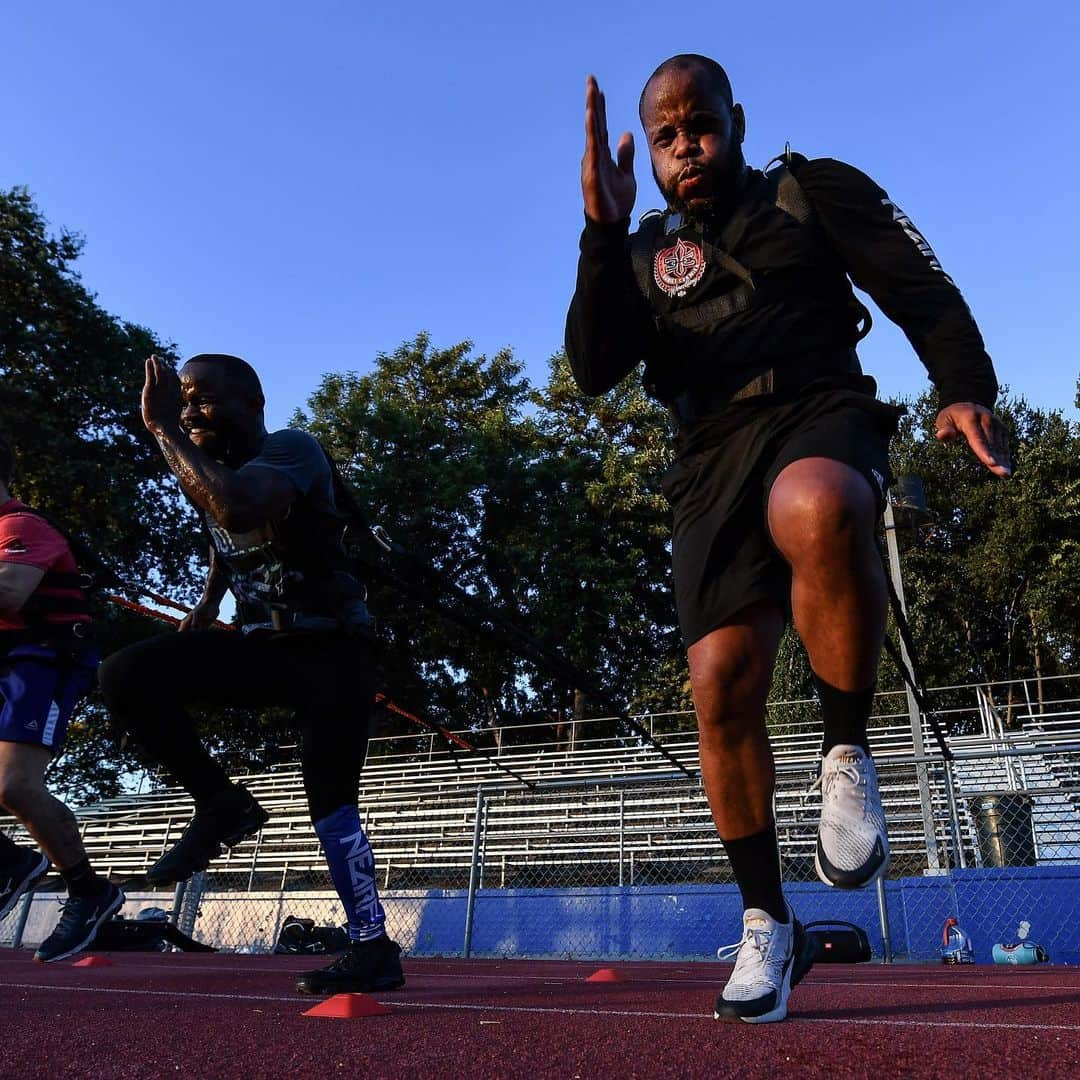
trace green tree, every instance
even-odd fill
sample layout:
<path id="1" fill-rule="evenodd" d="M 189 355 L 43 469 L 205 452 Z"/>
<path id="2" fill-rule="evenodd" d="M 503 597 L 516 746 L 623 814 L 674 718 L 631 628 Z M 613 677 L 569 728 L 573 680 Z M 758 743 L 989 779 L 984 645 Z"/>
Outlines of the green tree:
<path id="1" fill-rule="evenodd" d="M 17 453 L 14 493 L 86 538 L 130 581 L 145 582 L 183 598 L 195 595 L 190 566 L 197 529 L 139 416 L 144 357 L 153 352 L 173 359 L 175 350 L 148 330 L 104 312 L 81 281 L 75 265 L 82 248 L 81 238 L 65 230 L 53 234 L 25 188 L 0 192 L 0 425 Z M 92 702 L 71 729 L 68 754 L 57 763 L 53 783 L 70 796 L 87 799 L 116 793 L 129 762 L 106 732 L 100 709 Z M 107 648 L 154 630 L 114 611 L 103 639 Z"/>
<path id="2" fill-rule="evenodd" d="M 577 388 L 564 353 L 552 358 L 547 384 L 533 395 L 540 436 L 536 466 L 540 496 L 525 523 L 524 543 L 533 536 L 530 575 L 535 581 L 534 619 L 554 641 L 559 641 L 569 658 L 632 710 L 659 712 L 688 707 L 687 673 L 673 608 L 670 560 L 670 512 L 659 485 L 672 453 L 670 421 L 665 409 L 645 394 L 639 378 L 632 375 L 599 399 L 585 396 Z M 571 708 L 577 717 L 596 706 L 577 693 L 559 709 Z M 548 681 L 546 691 L 557 696 L 560 689 Z"/>
<path id="3" fill-rule="evenodd" d="M 518 582 L 502 536 L 506 523 L 528 499 L 528 472 L 534 425 L 522 412 L 529 388 L 509 350 L 490 356 L 474 356 L 468 341 L 446 349 L 434 348 L 425 333 L 389 354 L 379 354 L 371 374 L 329 374 L 294 421 L 317 436 L 338 463 L 366 513 L 406 547 L 471 592 L 515 612 Z M 388 643 L 385 656 L 387 686 L 404 703 L 422 704 L 433 717 L 457 726 L 491 727 L 498 713 L 517 710 L 523 702 L 518 663 L 504 650 L 466 634 L 401 595 L 381 577 L 374 576 L 372 604 Z"/>
<path id="4" fill-rule="evenodd" d="M 1058 412 L 1035 409 L 1020 398 L 1004 396 L 997 409 L 1011 430 L 1016 466 L 1012 480 L 1003 483 L 980 467 L 962 446 L 942 446 L 933 437 L 936 406 L 930 394 L 913 401 L 893 450 L 893 471 L 921 476 L 937 523 L 916 543 L 908 542 L 903 561 L 911 618 L 928 684 L 946 685 L 981 680 L 1004 680 L 1035 674 L 1037 679 L 1074 669 L 1080 650 L 1080 610 L 1075 602 L 1075 584 L 1080 567 L 1080 426 Z"/>

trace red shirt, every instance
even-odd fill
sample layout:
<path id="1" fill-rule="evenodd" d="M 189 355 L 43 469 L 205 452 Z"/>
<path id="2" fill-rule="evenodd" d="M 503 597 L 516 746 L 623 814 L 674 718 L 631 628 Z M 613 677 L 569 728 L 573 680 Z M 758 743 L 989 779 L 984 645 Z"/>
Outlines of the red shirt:
<path id="1" fill-rule="evenodd" d="M 77 563 L 66 541 L 58 531 L 41 518 L 31 512 L 22 512 L 27 508 L 17 500 L 11 499 L 0 504 L 0 563 L 10 563 L 31 566 L 46 572 L 73 573 L 78 571 Z M 83 592 L 77 589 L 49 587 L 42 584 L 35 591 L 33 596 L 70 598 L 80 600 L 84 598 Z M 25 629 L 28 625 L 19 615 L 12 616 L 0 611 L 0 631 Z M 47 622 L 64 623 L 89 620 L 88 616 L 62 613 L 47 613 L 43 616 Z"/>

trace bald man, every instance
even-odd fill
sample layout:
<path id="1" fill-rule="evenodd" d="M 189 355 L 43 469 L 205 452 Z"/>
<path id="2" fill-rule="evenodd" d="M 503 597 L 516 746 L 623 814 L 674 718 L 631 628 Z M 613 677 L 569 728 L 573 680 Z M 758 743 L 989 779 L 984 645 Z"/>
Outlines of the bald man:
<path id="1" fill-rule="evenodd" d="M 636 192 L 633 136 L 624 132 L 611 156 L 603 95 L 593 77 L 588 78 L 582 186 L 585 212 L 576 290 L 567 319 L 566 349 L 578 385 L 590 396 L 608 391 L 643 362 L 645 388 L 670 408 L 678 453 L 662 484 L 673 511 L 673 565 L 677 612 L 688 656 L 705 791 L 744 903 L 743 929 L 733 973 L 716 1002 L 715 1017 L 761 1024 L 785 1018 L 789 992 L 812 963 L 812 948 L 784 898 L 772 805 L 775 777 L 764 712 L 778 645 L 789 615 L 808 650 L 824 724 L 820 786 L 823 801 L 815 861 L 818 875 L 827 885 L 851 890 L 884 875 L 890 851 L 867 730 L 886 618 L 886 586 L 875 535 L 889 480 L 888 444 L 901 410 L 875 400 L 876 383 L 861 372 L 855 346 L 869 328 L 869 313 L 854 296 L 852 282 L 867 291 L 909 338 L 941 396 L 937 438 L 964 439 L 984 466 L 1000 477 L 1012 471 L 1005 431 L 992 411 L 998 387 L 991 362 L 964 299 L 912 222 L 873 180 L 844 162 L 785 154 L 779 166 L 764 173 L 747 166 L 741 150 L 747 122 L 724 69 L 708 57 L 684 53 L 662 63 L 646 82 L 638 105 L 654 177 L 667 205 L 629 232 Z"/>

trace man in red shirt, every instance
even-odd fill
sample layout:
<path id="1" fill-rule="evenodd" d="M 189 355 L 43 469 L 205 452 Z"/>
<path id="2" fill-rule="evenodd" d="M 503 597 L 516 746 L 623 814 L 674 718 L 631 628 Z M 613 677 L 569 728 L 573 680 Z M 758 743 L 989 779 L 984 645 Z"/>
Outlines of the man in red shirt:
<path id="1" fill-rule="evenodd" d="M 18 818 L 45 854 L 20 846 L 0 832 L 0 919 L 12 910 L 21 895 L 43 877 L 52 861 L 67 885 L 68 897 L 55 930 L 40 946 L 34 956 L 40 963 L 63 959 L 88 946 L 103 923 L 121 908 L 126 898 L 118 888 L 92 871 L 72 811 L 49 793 L 45 783 L 45 768 L 62 747 L 70 715 L 93 681 L 98 655 L 88 636 L 90 617 L 86 596 L 79 586 L 79 568 L 67 540 L 53 525 L 9 495 L 14 456 L 5 440 L 0 436 L 0 807 Z"/>

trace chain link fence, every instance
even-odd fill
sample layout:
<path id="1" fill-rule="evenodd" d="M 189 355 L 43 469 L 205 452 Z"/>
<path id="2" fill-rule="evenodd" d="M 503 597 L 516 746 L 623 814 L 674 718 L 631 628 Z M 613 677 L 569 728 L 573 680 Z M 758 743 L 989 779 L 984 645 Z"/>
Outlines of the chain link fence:
<path id="1" fill-rule="evenodd" d="M 496 746 L 495 751 L 534 786 L 518 785 L 479 755 L 440 756 L 428 738 L 381 740 L 365 766 L 361 805 L 391 934 L 413 955 L 705 959 L 739 935 L 741 903 L 699 781 L 669 771 L 654 750 L 600 733 L 603 725 L 584 722 L 565 745 Z M 799 702 L 771 706 L 770 724 L 777 761 L 776 816 L 787 895 L 802 922 L 844 919 L 865 928 L 878 959 L 934 960 L 939 958 L 943 923 L 953 917 L 973 940 L 976 960 L 990 961 L 995 943 L 1038 942 L 1056 962 L 1080 962 L 1080 675 L 1039 682 L 934 689 L 936 714 L 948 730 L 955 760 L 915 753 L 903 694 L 881 694 L 871 733 L 893 852 L 882 886 L 845 893 L 820 884 L 813 865 L 821 795 L 816 790 L 820 725 Z M 80 810 L 79 821 L 95 869 L 128 884 L 128 918 L 149 907 L 162 907 L 179 927 L 221 950 L 272 952 L 289 916 L 337 926 L 344 917 L 300 796 L 300 773 L 288 763 L 243 780 L 272 815 L 266 827 L 177 892 L 139 890 L 134 882 L 177 838 L 194 810 L 184 793 L 167 789 Z M 53 877 L 0 923 L 0 944 L 35 944 L 46 936 L 58 916 L 62 882 Z M 686 766 L 697 768 L 696 740 L 679 713 L 641 719 Z M 6 820 L 0 826 L 25 844 L 21 829 Z"/>
<path id="2" fill-rule="evenodd" d="M 412 799 L 380 806 L 365 823 L 376 852 L 378 880 L 392 935 L 413 955 L 614 959 L 707 959 L 740 933 L 741 902 L 699 782 L 666 773 L 616 778 L 578 779 L 528 789 L 494 786 L 439 800 Z M 887 879 L 878 887 L 842 893 L 818 882 L 813 860 L 820 805 L 816 762 L 779 765 L 776 812 L 787 896 L 801 921 L 846 920 L 865 928 L 877 959 L 934 960 L 940 956 L 943 923 L 954 917 L 974 942 L 976 961 L 990 962 L 994 945 L 1026 940 L 1040 944 L 1056 962 L 1080 962 L 1080 742 L 1053 748 L 1006 746 L 975 752 L 958 750 L 954 762 L 908 756 L 878 759 L 880 786 L 888 818 L 892 856 Z M 290 915 L 328 926 L 339 924 L 343 914 L 309 824 L 302 815 L 276 814 L 262 831 L 177 892 L 130 892 L 126 916 L 148 906 L 164 907 L 183 930 L 218 948 L 240 952 L 270 952 Z M 0 943 L 43 939 L 58 913 L 59 892 L 40 891 L 0 923 Z"/>

